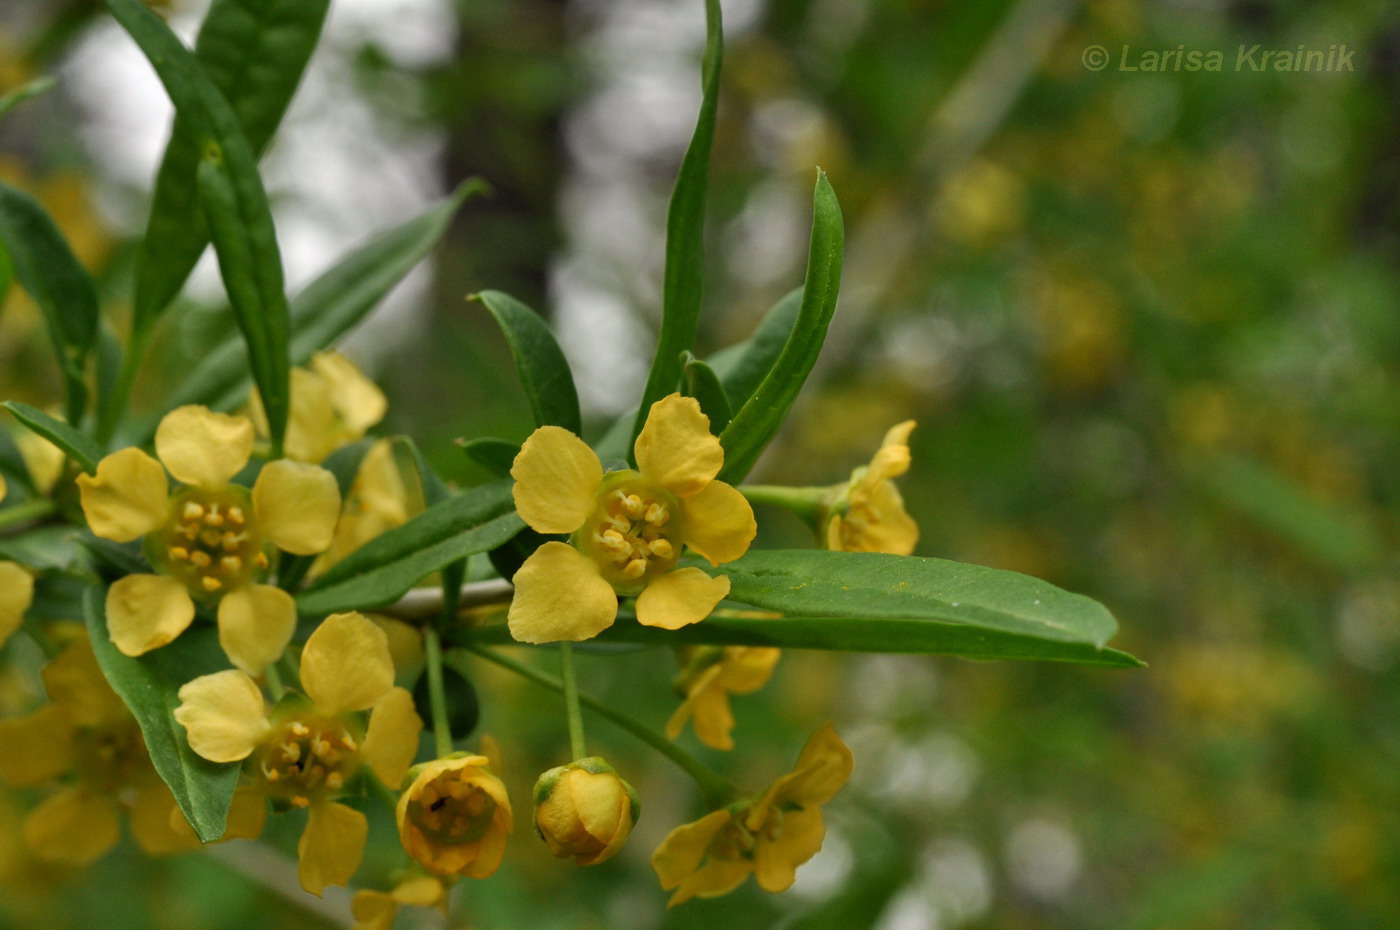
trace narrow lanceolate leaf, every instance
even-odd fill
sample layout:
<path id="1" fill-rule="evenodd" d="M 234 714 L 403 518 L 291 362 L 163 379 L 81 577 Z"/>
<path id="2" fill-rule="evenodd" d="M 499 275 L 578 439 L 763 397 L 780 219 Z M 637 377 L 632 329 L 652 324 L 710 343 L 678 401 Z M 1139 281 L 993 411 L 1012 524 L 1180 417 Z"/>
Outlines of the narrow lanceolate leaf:
<path id="1" fill-rule="evenodd" d="M 84 375 L 84 363 L 97 338 L 98 300 L 95 284 L 73 255 L 61 233 L 42 206 L 31 195 L 0 182 L 0 236 L 14 276 L 43 312 L 65 380 L 67 418 L 75 423 L 81 419 L 87 397 Z"/>
<path id="2" fill-rule="evenodd" d="M 687 352 L 684 364 L 682 385 L 684 394 L 697 400 L 708 419 L 711 432 L 717 434 L 722 432 L 731 419 L 731 411 L 726 392 L 717 374 L 705 361 L 694 358 Z"/>
<path id="3" fill-rule="evenodd" d="M 520 444 L 494 437 L 480 437 L 470 440 L 458 441 L 467 457 L 477 464 L 499 477 L 507 477 L 520 450 Z"/>
<path id="4" fill-rule="evenodd" d="M 757 388 L 737 412 L 720 438 L 726 457 L 720 479 L 737 485 L 748 473 L 762 451 L 777 432 L 818 357 L 837 302 L 840 283 L 844 238 L 841 210 L 824 172 L 819 171 L 814 196 L 814 211 L 807 268 L 798 315 L 779 354 Z"/>
<path id="5" fill-rule="evenodd" d="M 478 179 L 464 182 L 454 193 L 411 220 L 378 233 L 345 255 L 297 294 L 291 301 L 292 335 L 290 353 L 292 365 L 305 364 L 316 352 L 328 347 L 363 319 L 440 241 L 461 203 L 485 187 Z M 187 404 L 203 404 L 223 411 L 242 403 L 247 393 L 247 352 L 242 340 L 233 337 L 206 354 L 173 393 L 168 403 L 170 409 Z"/>
<path id="6" fill-rule="evenodd" d="M 405 593 L 426 576 L 468 556 L 494 549 L 519 532 L 525 526 L 514 511 L 510 481 L 502 481 L 472 489 L 436 504 L 403 525 L 376 538 L 341 561 L 298 597 L 298 608 L 304 615 L 319 616 L 340 610 L 369 608 L 388 604 Z"/>
<path id="7" fill-rule="evenodd" d="M 135 716 L 154 767 L 174 795 L 177 804 L 201 840 L 207 842 L 223 837 L 230 803 L 240 775 L 241 764 L 213 764 L 191 751 L 184 729 L 175 720 L 172 713 L 179 704 L 178 689 L 196 676 L 226 669 L 228 665 L 212 627 L 193 627 L 171 644 L 136 658 L 126 656 L 110 641 L 104 617 L 105 589 L 92 585 L 84 595 L 84 611 L 87 627 L 98 662 L 109 682 Z"/>
<path id="8" fill-rule="evenodd" d="M 567 360 L 545 321 L 528 306 L 499 291 L 489 290 L 476 295 L 494 317 L 508 341 L 537 426 L 556 425 L 577 434 L 583 430 L 576 389 Z"/>
<path id="9" fill-rule="evenodd" d="M 264 151 L 289 103 L 320 34 L 330 0 L 214 0 L 196 40 L 195 55 L 213 85 L 226 98 L 254 154 Z M 182 116 L 176 121 L 156 180 L 147 232 L 137 257 L 134 313 L 137 330 L 146 330 L 177 294 L 209 241 L 206 224 L 198 205 L 196 173 L 203 149 L 196 122 Z"/>
<path id="10" fill-rule="evenodd" d="M 258 174 L 254 151 L 244 136 L 234 111 L 191 52 L 140 0 L 107 0 L 108 8 L 149 59 L 181 119 L 198 142 L 200 157 L 196 174 L 199 197 L 219 259 L 221 273 L 248 348 L 250 366 L 266 411 L 274 454 L 279 454 L 288 412 L 289 378 L 288 345 L 290 328 L 280 255 L 267 197 Z"/>
<path id="11" fill-rule="evenodd" d="M 11 401 L 3 404 L 14 416 L 33 431 L 51 442 L 89 474 L 95 473 L 98 462 L 102 457 L 102 451 L 93 440 L 70 425 L 26 404 Z"/>
<path id="12" fill-rule="evenodd" d="M 719 0 L 706 0 L 707 39 L 702 67 L 702 99 L 695 130 L 682 162 L 668 210 L 666 237 L 666 256 L 663 287 L 663 312 L 656 353 L 631 432 L 632 441 L 640 432 L 653 403 L 674 391 L 681 376 L 680 352 L 692 349 L 697 331 L 703 284 L 703 234 L 709 163 L 713 142 L 723 50 L 721 14 Z"/>
<path id="13" fill-rule="evenodd" d="M 774 365 L 794 328 L 802 302 L 803 288 L 797 288 L 785 295 L 768 311 L 751 337 L 743 342 L 716 352 L 707 361 L 723 385 L 732 410 L 740 409 L 752 396 Z"/>

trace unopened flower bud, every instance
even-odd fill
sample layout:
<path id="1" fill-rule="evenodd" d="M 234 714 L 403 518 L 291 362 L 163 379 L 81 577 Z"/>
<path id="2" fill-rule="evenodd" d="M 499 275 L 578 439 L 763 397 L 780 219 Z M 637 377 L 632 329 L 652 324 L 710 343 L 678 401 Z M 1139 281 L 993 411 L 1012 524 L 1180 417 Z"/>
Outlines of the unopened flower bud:
<path id="1" fill-rule="evenodd" d="M 538 779 L 534 793 L 536 830 L 557 859 L 572 856 L 578 865 L 593 865 L 608 860 L 623 846 L 640 813 L 640 805 L 635 790 L 602 758 L 589 757 L 547 771 Z"/>

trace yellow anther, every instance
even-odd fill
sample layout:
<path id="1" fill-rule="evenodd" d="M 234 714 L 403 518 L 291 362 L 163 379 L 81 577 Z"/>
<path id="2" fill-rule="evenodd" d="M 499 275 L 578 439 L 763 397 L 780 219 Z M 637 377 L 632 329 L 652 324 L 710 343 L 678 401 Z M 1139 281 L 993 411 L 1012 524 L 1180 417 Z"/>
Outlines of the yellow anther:
<path id="1" fill-rule="evenodd" d="M 296 807 L 304 809 L 310 807 L 310 801 L 308 797 L 304 796 L 294 796 L 291 800 L 291 804 Z"/>
<path id="2" fill-rule="evenodd" d="M 220 561 L 222 568 L 229 573 L 238 573 L 242 568 L 242 560 L 236 556 L 224 556 Z"/>
<path id="3" fill-rule="evenodd" d="M 659 503 L 654 502 L 646 509 L 645 520 L 646 522 L 655 526 L 661 526 L 668 522 L 670 514 L 666 507 Z"/>
<path id="4" fill-rule="evenodd" d="M 269 561 L 265 553 L 259 552 L 254 559 L 254 564 L 260 569 L 267 569 L 269 566 Z"/>
<path id="5" fill-rule="evenodd" d="M 198 525 L 194 524 L 186 524 L 181 526 L 179 532 L 189 540 L 194 541 L 200 532 Z"/>
<path id="6" fill-rule="evenodd" d="M 265 770 L 264 773 L 266 780 L 270 782 L 277 782 L 281 776 L 280 772 L 276 769 L 272 769 L 270 770 Z"/>
<path id="7" fill-rule="evenodd" d="M 635 580 L 641 577 L 645 574 L 647 567 L 647 560 L 640 558 L 629 561 L 622 571 L 621 574 L 624 580 Z"/>
<path id="8" fill-rule="evenodd" d="M 205 576 L 201 578 L 201 583 L 205 590 L 212 593 L 219 590 L 223 585 L 220 580 L 211 576 Z"/>
<path id="9" fill-rule="evenodd" d="M 230 524 L 240 525 L 244 523 L 245 517 L 241 508 L 236 506 L 231 506 L 227 513 L 227 519 Z"/>
<path id="10" fill-rule="evenodd" d="M 201 550 L 196 550 L 189 554 L 190 561 L 197 567 L 201 569 L 207 568 L 211 562 L 211 558 L 208 553 Z"/>
<path id="11" fill-rule="evenodd" d="M 221 541 L 221 545 L 224 550 L 232 552 L 236 550 L 246 538 L 246 534 L 240 533 L 225 532 L 222 537 Z"/>
<path id="12" fill-rule="evenodd" d="M 190 552 L 185 547 L 176 546 L 170 548 L 168 552 L 171 558 L 177 560 L 182 561 L 189 560 L 190 556 Z"/>
<path id="13" fill-rule="evenodd" d="M 327 777 L 326 782 L 328 787 L 333 790 L 340 790 L 343 786 L 344 780 L 342 775 L 338 772 L 332 772 Z"/>
<path id="14" fill-rule="evenodd" d="M 200 540 L 205 546 L 214 547 L 220 545 L 222 536 L 216 529 L 205 529 L 199 535 Z"/>
<path id="15" fill-rule="evenodd" d="M 671 543 L 665 538 L 658 538 L 649 542 L 650 548 L 652 553 L 656 556 L 663 559 L 669 558 L 673 555 L 674 549 Z"/>
<path id="16" fill-rule="evenodd" d="M 210 507 L 209 512 L 204 516 L 204 521 L 208 526 L 215 527 L 223 526 L 224 520 L 224 516 L 219 513 L 217 503 Z"/>
<path id="17" fill-rule="evenodd" d="M 289 726 L 289 731 L 297 738 L 304 738 L 310 734 L 310 730 L 302 723 L 298 721 Z"/>
<path id="18" fill-rule="evenodd" d="M 192 501 L 186 501 L 183 511 L 183 519 L 188 520 L 198 520 L 204 516 L 205 510 L 203 506 L 196 502 Z"/>
<path id="19" fill-rule="evenodd" d="M 341 736 L 341 741 L 346 750 L 352 752 L 357 751 L 357 745 L 355 740 L 348 733 Z"/>

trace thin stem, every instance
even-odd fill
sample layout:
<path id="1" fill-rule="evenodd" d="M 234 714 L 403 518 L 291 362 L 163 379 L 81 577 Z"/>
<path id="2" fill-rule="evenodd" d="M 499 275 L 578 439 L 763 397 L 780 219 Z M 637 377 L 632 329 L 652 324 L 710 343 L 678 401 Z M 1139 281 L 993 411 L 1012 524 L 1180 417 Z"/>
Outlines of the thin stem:
<path id="1" fill-rule="evenodd" d="M 414 588 L 393 604 L 377 611 L 407 621 L 421 621 L 441 615 L 445 607 L 444 591 L 441 586 Z M 510 582 L 503 579 L 491 579 L 463 584 L 458 598 L 457 609 L 509 602 L 514 590 Z"/>
<path id="2" fill-rule="evenodd" d="M 695 780 L 711 809 L 720 809 L 732 801 L 739 793 L 734 785 L 657 732 L 629 715 L 614 709 L 586 695 L 579 695 L 580 703 L 633 735 L 678 765 Z M 466 645 L 461 648 L 503 667 L 544 687 L 561 693 L 565 690 L 563 683 L 554 677 L 483 646 Z"/>
<path id="3" fill-rule="evenodd" d="M 739 488 L 742 494 L 752 503 L 770 504 L 784 508 L 801 518 L 811 526 L 816 527 L 827 508 L 827 504 L 831 489 L 824 487 L 803 487 L 797 488 L 778 486 L 756 485 L 746 485 Z"/>
<path id="4" fill-rule="evenodd" d="M 559 646 L 561 665 L 561 676 L 567 717 L 572 759 L 576 760 L 586 758 L 585 739 L 574 665 L 572 643 L 562 641 Z"/>
<path id="5" fill-rule="evenodd" d="M 100 409 L 95 438 L 100 446 L 105 448 L 112 438 L 130 399 L 138 371 L 150 338 L 150 327 L 134 330 L 128 343 L 119 374 L 110 396 L 106 398 Z"/>
<path id="6" fill-rule="evenodd" d="M 280 700 L 286 692 L 286 690 L 277 662 L 275 661 L 265 668 L 264 675 L 267 684 L 273 698 L 274 702 Z"/>
<path id="7" fill-rule="evenodd" d="M 425 652 L 431 711 L 436 750 L 439 759 L 451 754 L 453 750 L 453 740 L 448 719 L 443 677 L 443 654 L 440 636 L 436 628 L 428 625 L 424 630 Z"/>
<path id="8" fill-rule="evenodd" d="M 0 511 L 0 528 L 17 525 L 46 517 L 55 512 L 57 508 L 54 502 L 47 498 L 38 498 L 20 503 Z"/>

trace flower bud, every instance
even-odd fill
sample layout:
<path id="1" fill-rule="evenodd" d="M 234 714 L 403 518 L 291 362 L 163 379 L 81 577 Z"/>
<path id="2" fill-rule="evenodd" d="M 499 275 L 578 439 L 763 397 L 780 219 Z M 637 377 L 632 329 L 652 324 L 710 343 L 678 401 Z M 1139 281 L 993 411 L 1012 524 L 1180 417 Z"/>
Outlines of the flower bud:
<path id="1" fill-rule="evenodd" d="M 547 771 L 538 779 L 534 793 L 536 830 L 557 859 L 572 856 L 578 865 L 594 865 L 609 859 L 623 846 L 640 813 L 640 806 L 635 790 L 602 758 L 589 757 Z"/>

